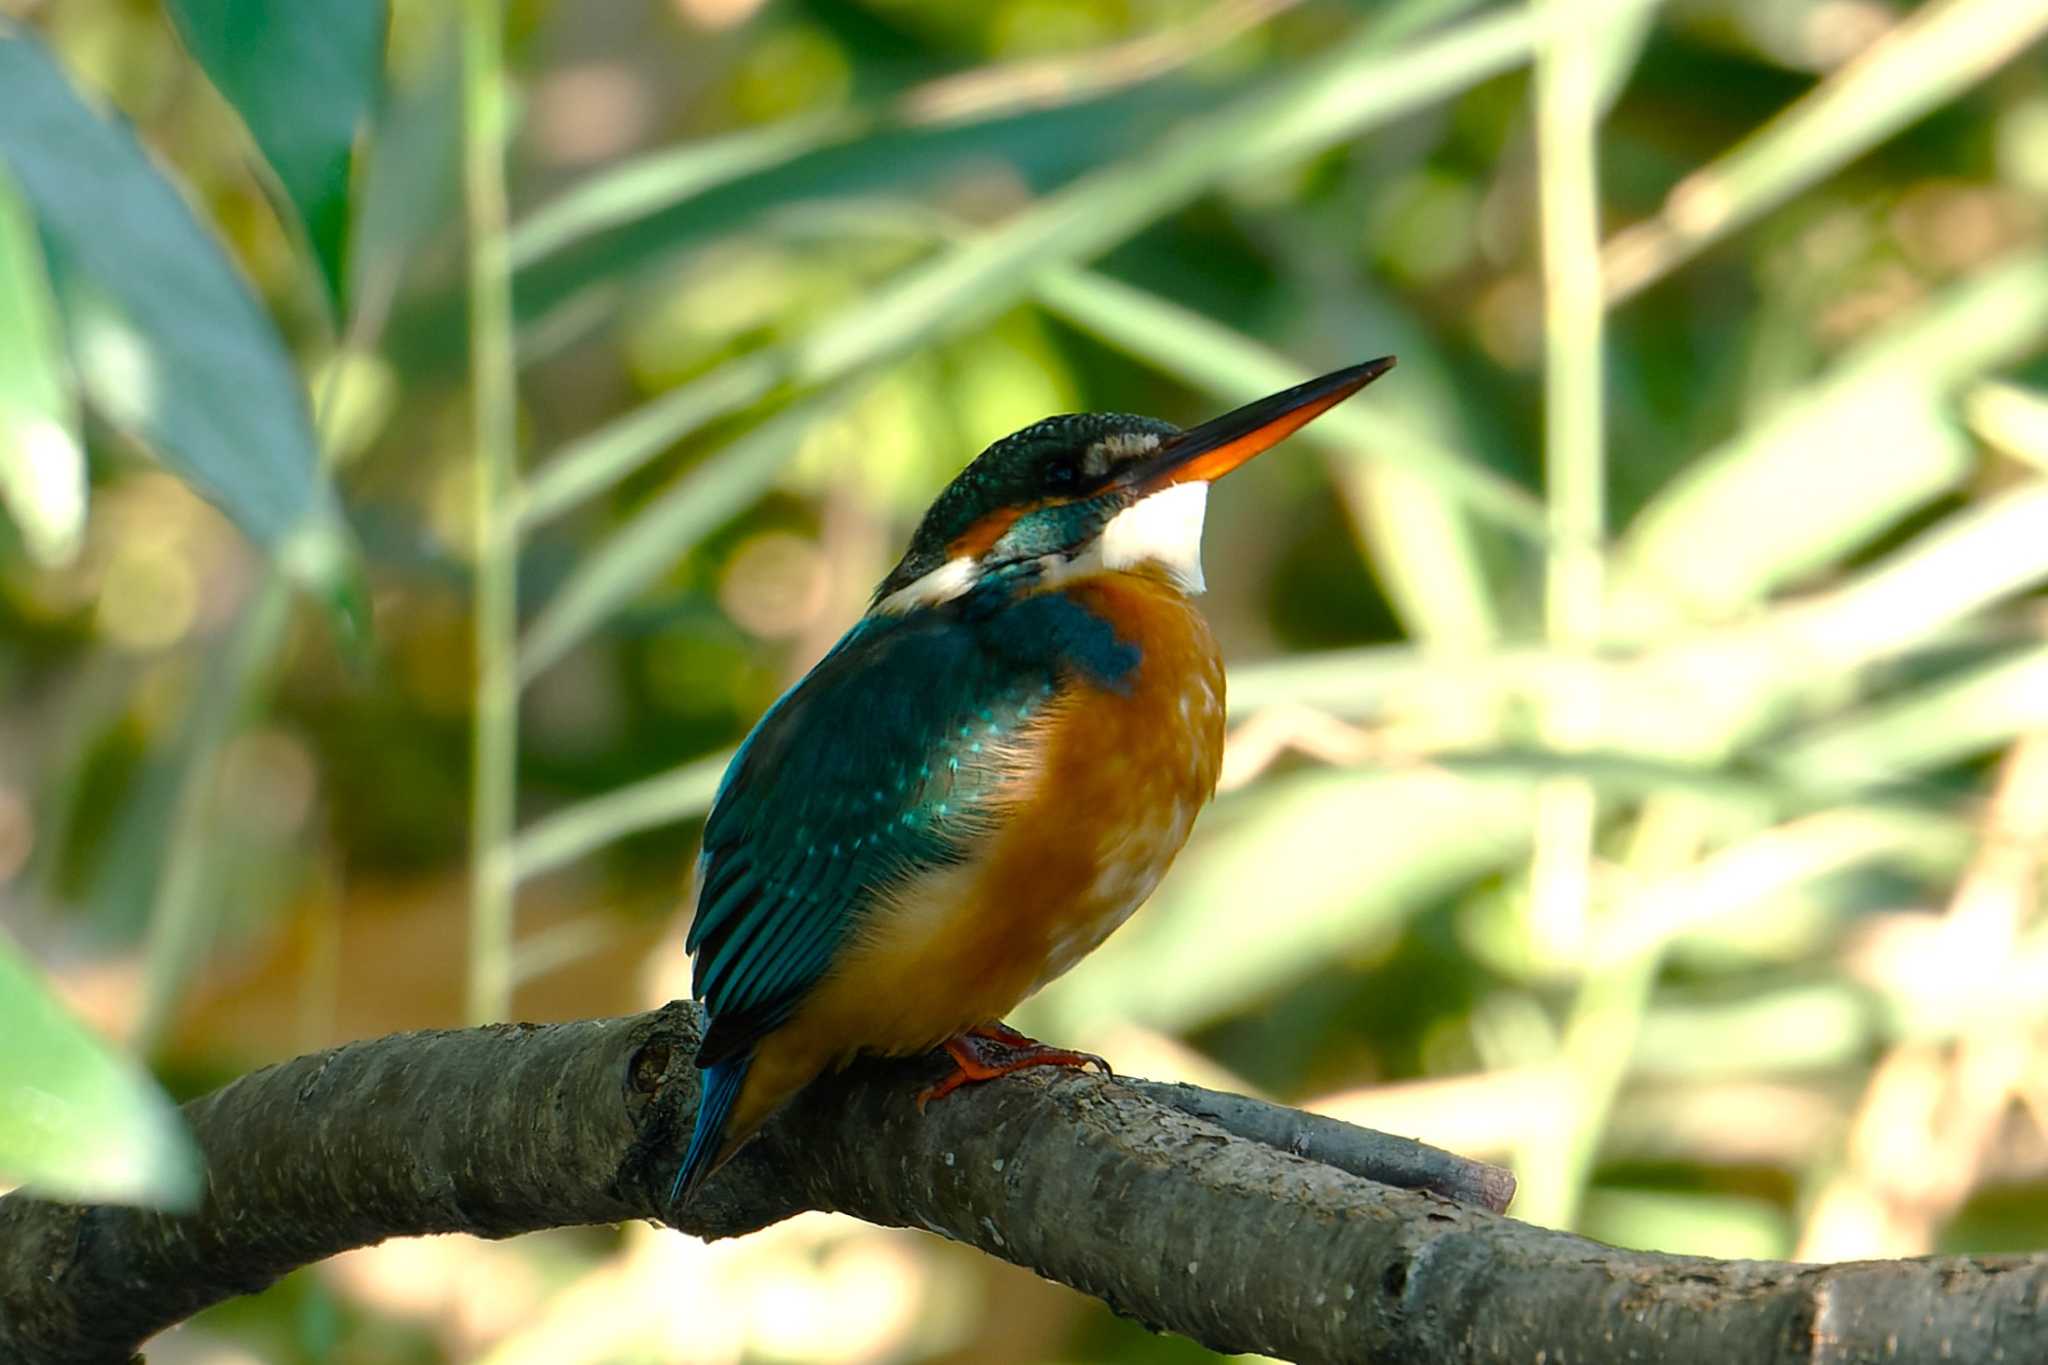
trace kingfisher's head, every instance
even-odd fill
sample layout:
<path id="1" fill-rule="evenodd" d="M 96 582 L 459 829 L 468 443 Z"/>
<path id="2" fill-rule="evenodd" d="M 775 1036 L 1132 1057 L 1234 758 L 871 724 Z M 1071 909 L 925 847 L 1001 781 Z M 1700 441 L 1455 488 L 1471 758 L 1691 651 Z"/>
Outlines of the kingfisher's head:
<path id="1" fill-rule="evenodd" d="M 1123 414 L 1071 414 L 1046 418 L 987 447 L 946 487 L 926 513 L 903 559 L 876 590 L 872 610 L 897 615 L 950 600 L 995 575 L 1044 573 L 1082 562 L 1113 570 L 1153 565 L 1187 593 L 1202 591 L 1200 544 L 1208 486 L 1394 367 L 1388 356 L 1330 374 L 1264 398 L 1184 432 L 1162 420 Z"/>

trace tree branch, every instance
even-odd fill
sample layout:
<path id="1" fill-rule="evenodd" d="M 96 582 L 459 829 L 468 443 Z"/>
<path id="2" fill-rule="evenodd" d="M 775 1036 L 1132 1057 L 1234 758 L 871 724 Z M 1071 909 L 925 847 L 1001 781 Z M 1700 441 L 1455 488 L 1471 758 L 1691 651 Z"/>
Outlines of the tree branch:
<path id="1" fill-rule="evenodd" d="M 1226 1351 L 1255 1351 L 1303 1361 L 1464 1362 L 1656 1359 L 1667 1362 L 1848 1362 L 1918 1359 L 2048 1359 L 2048 1257 L 1950 1258 L 1824 1267 L 1626 1253 L 1428 1193 L 1375 1184 L 1342 1167 L 1417 1171 L 1435 1162 L 1469 1193 L 1505 1193 L 1483 1167 L 1235 1096 L 1076 1074 L 1027 1074 L 964 1090 L 918 1115 L 911 1098 L 935 1067 L 923 1060 L 864 1066 L 814 1085 L 708 1186 L 679 1226 L 705 1236 L 739 1235 L 811 1207 L 941 1233 L 1102 1298 L 1119 1311 Z M 455 1231 L 495 1237 L 555 1226 L 656 1218 L 694 1107 L 697 1011 L 679 1004 L 635 1018 L 405 1035 L 359 1043 L 262 1070 L 186 1107 L 210 1168 L 205 1206 L 189 1215 L 0 1198 L 0 1361 L 123 1361 L 147 1336 L 216 1300 L 261 1288 L 294 1267 L 395 1235 Z"/>

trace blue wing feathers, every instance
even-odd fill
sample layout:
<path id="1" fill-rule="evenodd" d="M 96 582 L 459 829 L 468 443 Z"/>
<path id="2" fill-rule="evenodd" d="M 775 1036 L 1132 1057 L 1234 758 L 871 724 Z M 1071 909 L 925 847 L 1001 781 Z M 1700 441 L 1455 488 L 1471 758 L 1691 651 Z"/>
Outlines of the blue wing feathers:
<path id="1" fill-rule="evenodd" d="M 719 1150 L 732 1109 L 745 1079 L 750 1058 L 740 1057 L 711 1067 L 702 1072 L 699 1108 L 689 1147 L 673 1182 L 669 1196 L 670 1206 L 689 1197 L 710 1173 L 712 1163 Z"/>
<path id="2" fill-rule="evenodd" d="M 705 827 L 698 910 L 686 941 L 695 955 L 694 986 L 713 1019 L 697 1058 L 710 1080 L 792 1013 L 881 893 L 906 876 L 958 862 L 996 817 L 996 776 L 983 740 L 1001 739 L 1074 679 L 1122 689 L 1139 656 L 1106 622 L 1055 592 L 1020 599 L 987 589 L 907 617 L 866 617 L 764 716 L 733 758 Z"/>

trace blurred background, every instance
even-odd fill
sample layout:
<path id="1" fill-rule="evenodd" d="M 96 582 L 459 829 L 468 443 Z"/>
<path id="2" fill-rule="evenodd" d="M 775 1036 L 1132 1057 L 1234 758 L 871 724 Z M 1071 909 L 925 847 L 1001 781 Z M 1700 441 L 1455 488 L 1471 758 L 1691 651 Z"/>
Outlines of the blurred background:
<path id="1" fill-rule="evenodd" d="M 2048 924 L 2039 913 L 2048 788 L 2048 11 L 2045 0 L 1552 0 L 1529 7 L 1456 0 L 532 0 L 472 7 L 302 0 L 269 27 L 196 0 L 0 0 L 0 842 L 0 1081 L 66 1097 L 69 1119 L 0 1114 L 0 1176 L 94 1197 L 173 1196 L 190 1177 L 167 1106 L 265 1063 L 350 1038 L 493 1017 L 553 1019 L 631 1012 L 688 991 L 681 919 L 698 822 L 731 745 L 857 614 L 933 493 L 983 444 L 1053 411 L 1122 409 L 1189 423 L 1319 371 L 1394 351 L 1397 373 L 1223 486 L 1211 507 L 1207 609 L 1233 666 L 1226 788 L 1149 908 L 1014 1022 L 1140 1073 L 1270 1096 L 1514 1166 L 1520 1216 L 1633 1247 L 1728 1256 L 1838 1258 L 2048 1247 Z M 396 1242 L 312 1268 L 166 1335 L 158 1361 L 1200 1361 L 1079 1296 L 933 1238 L 814 1216 L 717 1247 L 641 1227 Z"/>

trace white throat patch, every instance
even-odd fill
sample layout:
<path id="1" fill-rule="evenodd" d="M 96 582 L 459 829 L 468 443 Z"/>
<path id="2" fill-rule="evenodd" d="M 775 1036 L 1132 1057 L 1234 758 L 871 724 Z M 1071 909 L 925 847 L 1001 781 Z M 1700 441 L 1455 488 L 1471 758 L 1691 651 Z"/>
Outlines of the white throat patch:
<path id="1" fill-rule="evenodd" d="M 1130 569 L 1147 562 L 1158 564 L 1180 590 L 1191 595 L 1203 593 L 1205 586 L 1200 554 L 1208 488 L 1207 482 L 1191 481 L 1170 486 L 1139 501 L 1111 519 L 1099 537 L 1103 567 L 1110 570 Z"/>

